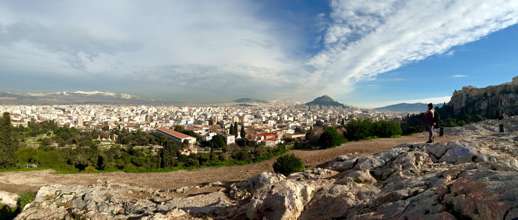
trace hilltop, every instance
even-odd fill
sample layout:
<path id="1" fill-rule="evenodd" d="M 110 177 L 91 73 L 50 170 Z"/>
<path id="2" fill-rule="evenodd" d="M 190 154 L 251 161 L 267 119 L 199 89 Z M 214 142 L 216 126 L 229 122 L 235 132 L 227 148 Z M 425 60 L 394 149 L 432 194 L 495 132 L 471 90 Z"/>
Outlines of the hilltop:
<path id="1" fill-rule="evenodd" d="M 307 103 L 304 104 L 307 106 L 311 106 L 328 107 L 346 107 L 345 105 L 336 101 L 332 98 L 330 96 L 324 95 L 319 97 L 318 97 Z"/>

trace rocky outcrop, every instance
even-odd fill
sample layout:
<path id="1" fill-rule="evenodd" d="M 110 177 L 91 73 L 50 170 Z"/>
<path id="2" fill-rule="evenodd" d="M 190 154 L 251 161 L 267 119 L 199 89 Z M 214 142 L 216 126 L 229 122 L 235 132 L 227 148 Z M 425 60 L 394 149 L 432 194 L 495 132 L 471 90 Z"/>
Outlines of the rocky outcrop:
<path id="1" fill-rule="evenodd" d="M 518 136 L 518 116 L 504 120 L 505 133 L 498 133 L 499 121 L 489 120 L 462 127 L 447 129 L 445 134 L 458 136 L 458 141 L 442 144 L 404 144 L 387 151 L 371 155 L 342 155 L 322 166 L 287 176 L 266 172 L 241 183 L 215 183 L 172 190 L 155 191 L 123 185 L 101 183 L 91 186 L 65 186 L 57 185 L 42 187 L 33 203 L 26 207 L 18 219 L 75 218 L 108 219 L 193 219 L 197 218 L 228 219 L 514 219 L 518 218 Z"/>
<path id="2" fill-rule="evenodd" d="M 109 182 L 101 182 L 91 186 L 76 186 L 54 185 L 42 187 L 38 192 L 34 201 L 26 207 L 22 213 L 16 219 L 127 219 L 198 219 L 194 216 L 201 215 L 219 215 L 218 210 L 222 207 L 228 207 L 233 203 L 222 191 L 214 191 L 206 193 L 201 193 L 193 195 L 179 194 L 173 191 L 151 191 L 147 189 L 126 185 L 107 183 Z"/>
<path id="3" fill-rule="evenodd" d="M 494 86 L 490 86 L 485 88 L 465 87 L 458 91 L 455 91 L 450 101 L 447 105 L 452 108 L 454 114 L 477 115 L 488 118 L 497 118 L 503 113 L 510 115 L 518 115 L 518 77 L 514 77 L 512 82 Z"/>

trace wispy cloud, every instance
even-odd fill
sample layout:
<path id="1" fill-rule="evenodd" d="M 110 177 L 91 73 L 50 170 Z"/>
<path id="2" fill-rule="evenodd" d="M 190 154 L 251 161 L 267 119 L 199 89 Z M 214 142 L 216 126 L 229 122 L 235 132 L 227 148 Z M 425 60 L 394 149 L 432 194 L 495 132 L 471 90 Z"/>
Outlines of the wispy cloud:
<path id="1" fill-rule="evenodd" d="M 308 63 L 316 68 L 315 74 L 328 85 L 325 89 L 330 93 L 341 94 L 348 90 L 359 80 L 372 78 L 382 73 L 396 69 L 408 63 L 422 60 L 432 55 L 450 52 L 452 47 L 474 41 L 493 32 L 518 23 L 518 1 L 500 0 L 491 1 L 479 0 L 452 1 L 448 0 L 431 1 L 409 0 L 389 0 L 385 1 L 369 0 L 332 0 L 331 22 L 326 31 L 324 41 L 325 49 L 313 57 Z"/>
<path id="2" fill-rule="evenodd" d="M 115 88 L 131 93 L 159 94 L 165 97 L 198 100 L 222 99 L 239 96 L 256 96 L 276 98 L 305 98 L 323 93 L 340 97 L 353 90 L 356 82 L 363 79 L 374 79 L 379 74 L 396 69 L 405 64 L 452 51 L 452 47 L 474 41 L 503 28 L 518 23 L 518 1 L 502 0 L 442 0 L 432 1 L 410 0 L 332 0 L 330 14 L 319 14 L 315 20 L 323 29 L 318 48 L 323 48 L 311 54 L 300 54 L 298 47 L 303 37 L 298 29 L 282 27 L 283 23 L 257 16 L 257 1 L 165 1 L 91 1 L 0 1 L 0 87 L 13 86 L 18 82 L 27 82 L 29 78 L 47 79 L 49 86 L 80 85 L 102 85 L 90 89 L 108 90 Z M 397 81 L 404 78 L 392 78 Z"/>
<path id="3" fill-rule="evenodd" d="M 0 2 L 0 63 L 0 76 L 9 74 L 11 78 L 31 78 L 30 75 L 58 76 L 64 79 L 80 81 L 86 78 L 102 81 L 105 85 L 110 81 L 114 88 L 124 84 L 131 93 L 149 92 L 176 99 L 179 93 L 190 93 L 193 101 L 197 101 L 216 92 L 221 94 L 220 99 L 224 99 L 226 94 L 241 93 L 245 96 L 256 91 L 263 91 L 265 97 L 287 93 L 284 88 L 294 88 L 304 70 L 299 68 L 301 62 L 290 54 L 298 40 L 298 36 L 287 31 L 279 32 L 282 28 L 275 22 L 257 17 L 257 6 L 255 2 L 233 1 L 218 2 L 212 1 L 158 1 L 149 2 L 112 1 L 46 2 L 31 2 L 5 1 Z M 56 89 L 70 82 L 55 82 Z"/>
<path id="4" fill-rule="evenodd" d="M 468 75 L 460 74 L 455 74 L 450 76 L 453 78 L 464 78 L 468 77 Z"/>

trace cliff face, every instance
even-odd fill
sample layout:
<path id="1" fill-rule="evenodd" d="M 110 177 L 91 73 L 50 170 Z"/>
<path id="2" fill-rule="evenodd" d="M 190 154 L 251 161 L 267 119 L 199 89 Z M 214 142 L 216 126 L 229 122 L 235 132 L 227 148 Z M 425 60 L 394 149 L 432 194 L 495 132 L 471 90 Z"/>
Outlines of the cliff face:
<path id="1" fill-rule="evenodd" d="M 459 91 L 455 91 L 448 105 L 453 109 L 453 113 L 457 115 L 460 114 L 470 114 L 479 115 L 488 118 L 497 118 L 500 114 L 504 113 L 508 115 L 518 115 L 518 77 L 514 77 L 512 82 L 500 85 L 483 88 L 465 87 Z"/>

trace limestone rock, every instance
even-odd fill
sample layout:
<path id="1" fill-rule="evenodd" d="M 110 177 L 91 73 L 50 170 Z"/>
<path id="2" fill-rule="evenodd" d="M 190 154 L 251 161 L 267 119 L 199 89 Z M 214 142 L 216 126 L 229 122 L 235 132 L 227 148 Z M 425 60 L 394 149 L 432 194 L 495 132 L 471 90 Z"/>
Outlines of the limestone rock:
<path id="1" fill-rule="evenodd" d="M 300 182 L 296 182 L 292 180 L 287 180 L 278 183 L 272 186 L 271 190 L 259 194 L 253 198 L 249 205 L 247 212 L 247 217 L 251 219 L 276 219 L 293 220 L 298 218 L 307 202 L 311 199 L 314 189 L 311 185 L 305 184 Z"/>
<path id="2" fill-rule="evenodd" d="M 5 205 L 11 208 L 12 209 L 16 209 L 17 207 L 17 202 L 19 197 L 17 194 L 3 191 L 0 191 L 0 206 L 3 205 Z"/>
<path id="3" fill-rule="evenodd" d="M 152 190 L 103 182 L 90 186 L 72 186 L 54 185 L 42 187 L 34 200 L 17 218 L 22 219 L 70 219 L 74 218 L 97 219 L 260 219 L 447 219 L 516 219 L 518 215 L 518 117 L 512 117 L 502 121 L 488 120 L 461 127 L 447 129 L 446 133 L 455 135 L 459 138 L 456 142 L 428 144 L 421 143 L 402 144 L 384 152 L 368 155 L 343 155 L 319 167 L 285 176 L 268 172 L 262 173 L 248 180 L 232 183 L 215 182 L 198 186 L 184 187 L 174 190 Z M 505 123 L 506 132 L 498 133 L 498 123 Z"/>

